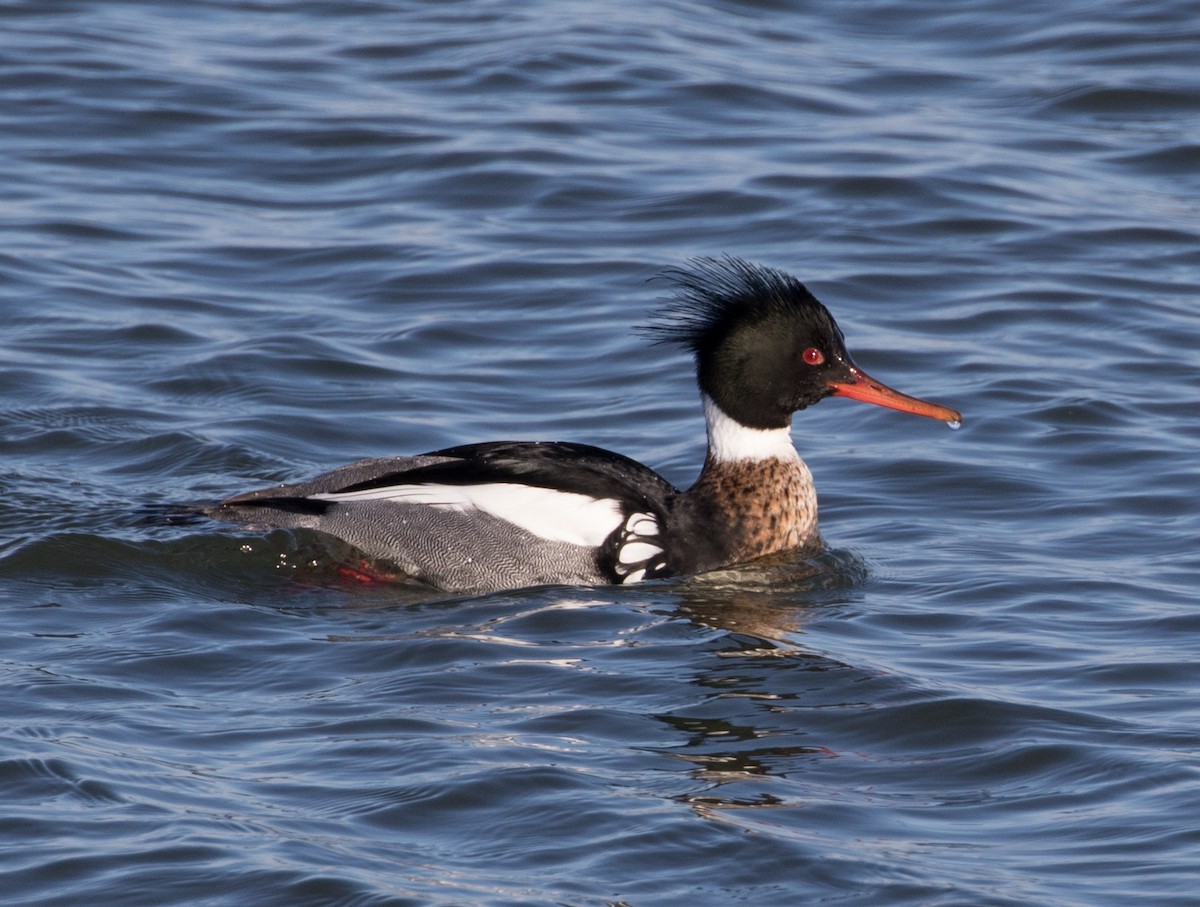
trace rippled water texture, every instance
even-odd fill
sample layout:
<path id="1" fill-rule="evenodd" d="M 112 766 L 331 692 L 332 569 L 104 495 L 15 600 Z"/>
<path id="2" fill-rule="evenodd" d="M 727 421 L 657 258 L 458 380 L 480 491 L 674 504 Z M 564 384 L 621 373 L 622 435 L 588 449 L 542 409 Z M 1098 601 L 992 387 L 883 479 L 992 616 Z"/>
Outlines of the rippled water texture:
<path id="1" fill-rule="evenodd" d="M 1198 292 L 1200 288 L 1200 17 L 1194 3 L 647 2 L 34 2 L 0 5 L 0 857 L 6 904 L 680 905 L 1179 905 L 1196 899 L 1200 803 Z M 631 331 L 665 290 L 651 278 L 693 255 L 735 254 L 796 273 L 833 309 L 861 366 L 901 389 L 963 410 L 962 431 L 839 399 L 798 415 L 793 435 L 817 478 L 827 555 L 628 589 L 542 589 L 446 601 L 414 586 L 357 584 L 334 566 L 349 554 L 311 535 L 156 522 L 160 507 L 305 477 L 353 459 L 505 437 L 576 440 L 616 448 L 688 484 L 703 458 L 703 426 L 688 362 Z"/>

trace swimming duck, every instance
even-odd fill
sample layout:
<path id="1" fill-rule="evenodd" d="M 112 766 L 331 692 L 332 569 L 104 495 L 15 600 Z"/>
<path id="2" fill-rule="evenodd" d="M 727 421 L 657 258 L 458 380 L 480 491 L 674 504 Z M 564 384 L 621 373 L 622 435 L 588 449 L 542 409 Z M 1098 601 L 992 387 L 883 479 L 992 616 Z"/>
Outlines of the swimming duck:
<path id="1" fill-rule="evenodd" d="M 868 376 L 852 361 L 834 318 L 798 279 L 778 270 L 729 257 L 695 259 L 688 267 L 667 272 L 677 286 L 675 297 L 644 330 L 659 341 L 681 345 L 693 354 L 707 426 L 708 452 L 698 480 L 687 490 L 678 490 L 646 465 L 619 454 L 579 443 L 507 441 L 462 445 L 413 456 L 361 460 L 305 481 L 237 495 L 205 509 L 211 517 L 256 528 L 303 528 L 329 534 L 431 586 L 450 592 L 484 592 L 546 584 L 623 584 L 714 570 L 787 550 L 819 547 L 817 503 L 810 470 L 798 455 L 789 433 L 793 414 L 830 396 L 841 396 L 958 425 L 962 417 L 954 410 L 899 393 Z"/>

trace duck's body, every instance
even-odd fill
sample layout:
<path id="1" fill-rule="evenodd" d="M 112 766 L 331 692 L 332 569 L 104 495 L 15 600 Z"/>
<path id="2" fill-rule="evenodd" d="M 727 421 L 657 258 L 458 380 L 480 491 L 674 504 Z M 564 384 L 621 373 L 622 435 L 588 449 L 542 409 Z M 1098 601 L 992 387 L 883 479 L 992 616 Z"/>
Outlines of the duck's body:
<path id="1" fill-rule="evenodd" d="M 649 468 L 629 458 L 594 447 L 560 442 L 498 442 L 461 446 L 415 456 L 359 461 L 306 482 L 238 495 L 208 509 L 210 516 L 256 527 L 309 528 L 341 538 L 369 556 L 394 563 L 409 576 L 450 592 L 478 592 L 553 583 L 578 584 L 625 583 L 716 569 L 785 550 L 819 545 L 816 498 L 811 476 L 790 440 L 791 413 L 835 393 L 956 423 L 960 416 L 951 410 L 901 395 L 868 378 L 851 363 L 833 318 L 796 280 L 776 271 L 727 259 L 699 261 L 693 271 L 676 273 L 682 292 L 654 331 L 694 351 L 708 426 L 708 453 L 700 477 L 690 489 L 681 492 Z"/>
<path id="2" fill-rule="evenodd" d="M 552 583 L 581 584 L 623 583 L 705 571 L 782 550 L 817 543 L 816 500 L 810 473 L 797 455 L 728 464 L 710 456 L 696 486 L 682 493 L 645 465 L 600 448 L 567 442 L 517 442 L 466 445 L 415 456 L 363 460 L 298 484 L 270 488 L 228 499 L 210 512 L 219 518 L 264 527 L 309 528 L 341 538 L 371 557 L 393 562 L 406 574 L 449 592 L 478 592 Z"/>

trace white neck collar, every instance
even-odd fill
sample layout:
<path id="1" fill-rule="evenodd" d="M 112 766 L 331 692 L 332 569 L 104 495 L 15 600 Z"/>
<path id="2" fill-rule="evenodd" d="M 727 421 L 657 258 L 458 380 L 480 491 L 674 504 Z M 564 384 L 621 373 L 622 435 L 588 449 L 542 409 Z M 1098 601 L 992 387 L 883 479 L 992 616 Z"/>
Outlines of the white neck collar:
<path id="1" fill-rule="evenodd" d="M 774 429 L 753 429 L 741 424 L 729 416 L 706 394 L 702 394 L 707 426 L 709 456 L 715 461 L 721 462 L 779 460 L 800 460 L 792 441 L 789 427 Z"/>

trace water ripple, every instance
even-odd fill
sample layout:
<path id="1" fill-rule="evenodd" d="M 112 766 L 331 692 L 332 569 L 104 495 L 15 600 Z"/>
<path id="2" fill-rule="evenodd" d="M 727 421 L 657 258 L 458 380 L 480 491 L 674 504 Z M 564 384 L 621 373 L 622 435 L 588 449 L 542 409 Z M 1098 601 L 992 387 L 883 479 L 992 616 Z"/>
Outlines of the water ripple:
<path id="1" fill-rule="evenodd" d="M 0 6 L 0 160 L 5 161 L 0 358 L 0 675 L 5 679 L 3 873 L 13 903 L 727 904 L 1181 904 L 1194 897 L 1196 708 L 1197 427 L 1195 26 L 1178 3 L 1096 4 L 1067 16 L 988 2 L 646 4 L 621 11 L 586 0 L 564 4 L 199 3 L 176 9 L 117 0 Z M 350 460 L 498 437 L 561 438 L 612 446 L 689 484 L 703 459 L 704 431 L 689 363 L 632 332 L 668 288 L 652 278 L 692 256 L 725 252 L 795 271 L 835 312 L 858 362 L 890 383 L 965 411 L 962 432 L 835 399 L 797 415 L 794 437 L 816 475 L 828 552 L 630 589 L 541 589 L 474 598 L 443 596 L 414 584 L 366 584 L 357 553 L 309 533 L 227 533 L 175 506 L 307 475 Z"/>

